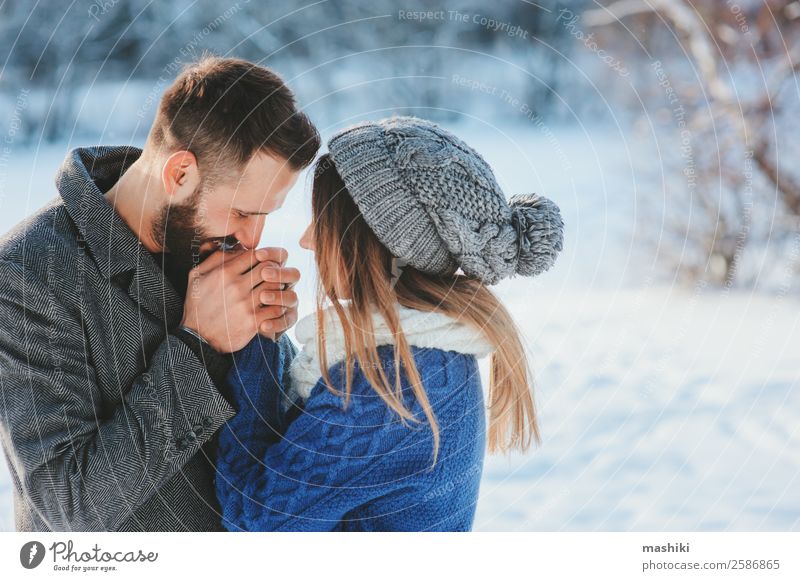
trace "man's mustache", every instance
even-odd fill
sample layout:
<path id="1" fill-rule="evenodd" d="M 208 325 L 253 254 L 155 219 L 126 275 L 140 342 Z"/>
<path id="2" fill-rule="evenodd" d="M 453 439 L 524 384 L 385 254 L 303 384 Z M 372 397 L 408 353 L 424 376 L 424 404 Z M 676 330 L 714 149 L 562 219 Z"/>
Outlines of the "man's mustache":
<path id="1" fill-rule="evenodd" d="M 214 244 L 215 248 L 205 253 L 205 255 L 209 255 L 218 250 L 225 252 L 239 249 L 241 246 L 241 242 L 233 236 L 223 236 L 221 237 L 213 237 L 202 240 L 197 246 L 199 247 L 201 244 L 210 243 Z"/>

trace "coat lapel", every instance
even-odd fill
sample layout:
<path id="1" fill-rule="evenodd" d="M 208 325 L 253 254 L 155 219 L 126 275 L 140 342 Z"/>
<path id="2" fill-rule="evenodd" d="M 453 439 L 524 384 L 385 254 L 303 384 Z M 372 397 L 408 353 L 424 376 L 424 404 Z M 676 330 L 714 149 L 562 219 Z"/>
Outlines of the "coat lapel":
<path id="1" fill-rule="evenodd" d="M 131 298 L 153 316 L 171 328 L 178 324 L 182 318 L 183 300 L 151 255 L 109 202 L 103 192 L 108 190 L 141 154 L 141 149 L 127 146 L 97 146 L 71 150 L 55 177 L 59 192 L 84 244 L 104 277 L 117 280 L 128 280 L 127 291 Z"/>
<path id="2" fill-rule="evenodd" d="M 183 300 L 179 294 L 174 288 L 148 252 L 143 251 L 140 259 L 128 286 L 128 293 L 134 301 L 159 320 L 165 323 L 168 329 L 172 329 L 180 323 L 183 313 Z"/>

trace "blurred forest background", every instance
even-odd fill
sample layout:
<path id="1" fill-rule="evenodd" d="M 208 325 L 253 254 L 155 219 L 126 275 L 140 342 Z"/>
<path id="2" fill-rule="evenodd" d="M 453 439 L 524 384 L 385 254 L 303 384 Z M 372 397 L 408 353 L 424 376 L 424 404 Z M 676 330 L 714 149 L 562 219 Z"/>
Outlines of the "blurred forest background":
<path id="1" fill-rule="evenodd" d="M 460 0 L 439 4 L 421 0 L 325 1 L 301 3 L 201 0 L 158 2 L 150 0 L 0 1 L 0 32 L 4 53 L 0 79 L 0 106 L 13 114 L 3 116 L 1 130 L 19 145 L 33 145 L 101 134 L 112 140 L 141 139 L 149 127 L 160 94 L 184 63 L 207 51 L 250 59 L 278 70 L 296 91 L 301 103 L 322 126 L 364 115 L 415 114 L 450 123 L 466 118 L 534 125 L 613 123 L 631 132 L 648 132 L 664 143 L 664 158 L 651 166 L 655 186 L 636 193 L 643 205 L 638 215 L 645 257 L 657 259 L 657 272 L 684 282 L 703 280 L 719 285 L 776 287 L 769 270 L 783 268 L 800 232 L 800 173 L 795 163 L 800 104 L 797 73 L 800 3 L 773 0 L 523 1 L 487 2 Z"/>

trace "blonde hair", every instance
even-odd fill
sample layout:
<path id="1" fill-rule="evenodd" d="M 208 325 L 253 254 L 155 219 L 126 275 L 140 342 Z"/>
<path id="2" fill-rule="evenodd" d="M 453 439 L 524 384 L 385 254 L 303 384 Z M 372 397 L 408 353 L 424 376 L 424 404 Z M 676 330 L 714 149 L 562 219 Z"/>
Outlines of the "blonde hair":
<path id="1" fill-rule="evenodd" d="M 488 449 L 490 453 L 514 449 L 527 450 L 533 438 L 537 444 L 541 442 L 532 390 L 532 377 L 520 332 L 508 311 L 482 281 L 462 275 L 441 276 L 424 273 L 407 265 L 399 272 L 392 272 L 392 256 L 370 229 L 349 194 L 330 157 L 327 153 L 316 163 L 312 197 L 313 231 L 316 251 L 315 258 L 319 273 L 317 299 L 317 328 L 321 330 L 317 338 L 322 377 L 329 390 L 344 397 L 345 408 L 350 398 L 355 360 L 375 391 L 404 421 L 418 421 L 403 403 L 401 376 L 402 369 L 431 427 L 434 443 L 432 467 L 437 460 L 440 441 L 439 428 L 408 344 L 399 322 L 396 304 L 423 311 L 442 313 L 481 330 L 495 349 L 490 360 Z M 341 323 L 345 346 L 345 388 L 343 394 L 333 386 L 329 375 L 325 346 L 323 311 L 326 301 L 330 302 Z M 382 315 L 394 337 L 394 376 L 390 381 L 381 365 L 372 325 L 372 314 L 375 310 Z M 344 308 L 340 302 L 348 299 L 348 308 Z M 340 296 L 341 288 L 346 296 Z"/>

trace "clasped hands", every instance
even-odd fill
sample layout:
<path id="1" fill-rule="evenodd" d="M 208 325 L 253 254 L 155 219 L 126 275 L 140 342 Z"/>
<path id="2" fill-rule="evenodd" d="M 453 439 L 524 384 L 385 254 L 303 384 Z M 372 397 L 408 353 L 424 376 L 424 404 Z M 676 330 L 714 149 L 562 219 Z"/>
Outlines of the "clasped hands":
<path id="1" fill-rule="evenodd" d="M 245 347 L 258 333 L 275 341 L 297 321 L 297 296 L 293 288 L 300 278 L 299 269 L 284 266 L 289 254 L 284 248 L 267 247 L 250 250 L 238 249 L 226 252 L 217 251 L 190 271 L 183 317 L 181 325 L 197 333 L 214 349 L 223 353 L 232 353 Z"/>

